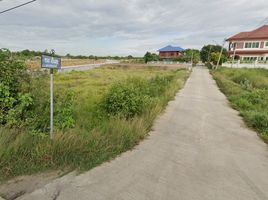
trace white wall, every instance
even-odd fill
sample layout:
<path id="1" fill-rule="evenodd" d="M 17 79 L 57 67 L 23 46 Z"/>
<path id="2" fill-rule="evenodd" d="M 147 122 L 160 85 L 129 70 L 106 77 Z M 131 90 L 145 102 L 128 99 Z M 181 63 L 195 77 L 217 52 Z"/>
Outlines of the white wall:
<path id="1" fill-rule="evenodd" d="M 223 63 L 222 67 L 223 66 L 226 67 L 241 68 L 264 68 L 268 69 L 268 62 L 267 64 L 263 63 L 254 62 L 250 63 L 242 63 L 236 62 L 238 63 L 234 63 L 233 65 L 230 63 Z"/>

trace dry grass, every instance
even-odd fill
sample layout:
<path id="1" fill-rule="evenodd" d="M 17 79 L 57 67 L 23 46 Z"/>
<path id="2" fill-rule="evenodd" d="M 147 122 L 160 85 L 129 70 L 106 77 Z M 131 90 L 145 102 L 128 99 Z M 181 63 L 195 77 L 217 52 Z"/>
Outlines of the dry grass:
<path id="1" fill-rule="evenodd" d="M 74 66 L 79 65 L 94 64 L 103 63 L 106 61 L 101 59 L 100 60 L 90 59 L 62 59 L 62 66 Z M 28 60 L 26 61 L 26 65 L 27 65 L 29 69 L 40 69 L 41 67 L 41 61 L 39 60 Z"/>
<path id="2" fill-rule="evenodd" d="M 152 67 L 148 67 L 132 65 L 127 67 L 117 66 L 110 66 L 82 72 L 76 71 L 64 74 L 55 74 L 55 94 L 61 91 L 70 91 L 75 94 L 74 111 L 75 127 L 63 132 L 61 130 L 55 131 L 55 137 L 52 142 L 47 135 L 42 134 L 38 135 L 34 134 L 30 134 L 25 130 L 15 130 L 0 127 L 0 182 L 12 177 L 22 175 L 32 174 L 49 170 L 71 169 L 88 170 L 104 162 L 112 159 L 123 152 L 131 149 L 146 137 L 152 125 L 154 120 L 183 85 L 190 73 L 188 70 L 167 70 L 164 68 Z M 141 80 L 148 80 L 157 77 L 170 77 L 171 75 L 173 78 L 163 92 L 153 98 L 152 104 L 144 109 L 142 113 L 132 118 L 123 118 L 120 116 L 110 116 L 103 110 L 100 104 L 107 93 L 114 84 L 134 78 Z"/>
<path id="3" fill-rule="evenodd" d="M 162 64 L 142 64 L 134 63 L 136 64 L 130 63 L 122 63 L 118 64 L 111 64 L 105 65 L 106 68 L 111 69 L 124 69 L 141 70 L 145 70 L 143 69 L 152 70 L 171 70 L 184 69 L 188 67 L 184 65 L 170 64 L 166 65 Z"/>

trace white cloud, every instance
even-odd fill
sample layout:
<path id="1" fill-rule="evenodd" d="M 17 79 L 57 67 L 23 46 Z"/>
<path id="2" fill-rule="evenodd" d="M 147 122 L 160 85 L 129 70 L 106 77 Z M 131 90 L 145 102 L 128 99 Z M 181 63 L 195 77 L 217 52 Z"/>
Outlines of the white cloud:
<path id="1" fill-rule="evenodd" d="M 126 55 L 130 54 L 137 55 L 143 55 L 147 50 L 154 51 L 169 43 L 182 46 L 184 48 L 200 48 L 207 43 L 212 43 L 213 40 L 220 42 L 226 37 L 230 36 L 240 31 L 250 30 L 257 27 L 262 20 L 267 16 L 268 0 L 257 0 L 253 1 L 249 0 L 190 0 L 186 1 L 180 0 L 104 0 L 100 1 L 94 0 L 37 0 L 37 2 L 5 14 L 0 15 L 0 47 L 6 47 L 14 50 L 29 49 L 41 50 L 53 48 L 59 53 L 64 54 L 68 53 L 77 54 L 114 55 Z M 0 2 L 0 11 L 26 1 L 26 0 L 4 0 Z"/>

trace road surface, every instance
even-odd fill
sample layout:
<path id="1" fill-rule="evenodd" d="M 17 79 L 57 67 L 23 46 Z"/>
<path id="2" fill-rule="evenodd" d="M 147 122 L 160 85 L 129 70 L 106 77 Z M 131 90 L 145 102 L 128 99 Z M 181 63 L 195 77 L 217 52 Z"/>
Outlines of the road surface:
<path id="1" fill-rule="evenodd" d="M 255 132 L 248 129 L 235 111 L 229 107 L 226 98 L 218 89 L 208 70 L 200 67 L 195 68 L 184 89 L 176 95 L 175 101 L 170 102 L 164 114 L 157 119 L 149 137 L 133 150 L 125 153 L 116 159 L 79 176 L 71 174 L 56 180 L 44 187 L 19 199 L 25 200 L 71 200 L 75 199 L 80 200 L 263 200 L 268 199 L 268 149 L 266 144 L 258 138 Z"/>

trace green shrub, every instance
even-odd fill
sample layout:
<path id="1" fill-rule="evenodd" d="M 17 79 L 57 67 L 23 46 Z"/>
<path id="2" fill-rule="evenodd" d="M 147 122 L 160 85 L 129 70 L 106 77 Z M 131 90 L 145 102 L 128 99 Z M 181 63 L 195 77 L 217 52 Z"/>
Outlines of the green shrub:
<path id="1" fill-rule="evenodd" d="M 50 106 L 49 88 L 48 77 L 46 73 L 38 72 L 33 77 L 27 70 L 25 64 L 12 54 L 9 50 L 1 49 L 0 52 L 0 66 L 1 70 L 0 77 L 0 125 L 12 128 L 17 128 L 26 127 L 34 132 L 47 132 L 49 128 Z M 72 109 L 73 101 L 73 95 L 65 90 L 61 93 L 57 92 L 55 96 L 55 127 L 62 130 L 68 128 L 74 127 L 73 108 Z"/>
<path id="2" fill-rule="evenodd" d="M 50 100 L 49 83 L 47 74 L 42 72 L 38 72 L 35 77 L 31 78 L 31 85 L 35 86 L 31 88 L 30 92 L 33 97 L 33 102 L 31 106 L 31 112 L 29 112 L 27 117 L 28 121 L 28 126 L 32 132 L 47 133 L 49 132 L 50 124 Z M 55 88 L 54 95 L 54 123 L 56 129 L 61 130 L 65 130 L 69 128 L 73 128 L 75 124 L 73 104 L 74 104 L 74 95 L 72 91 L 64 89 L 59 88 L 59 89 Z"/>
<path id="3" fill-rule="evenodd" d="M 175 79 L 174 75 L 169 76 L 157 76 L 151 79 L 147 80 L 137 79 L 139 78 L 130 79 L 124 82 L 114 84 L 110 89 L 108 93 L 105 95 L 101 104 L 104 109 L 104 111 L 110 115 L 120 115 L 127 118 L 131 118 L 135 116 L 135 115 L 139 115 L 145 112 L 149 109 L 151 105 L 155 103 L 156 99 L 154 98 L 162 95 L 170 85 L 171 81 Z"/>
<path id="4" fill-rule="evenodd" d="M 74 112 L 74 93 L 70 92 L 68 92 L 64 95 L 59 95 L 57 99 L 55 110 L 55 126 L 57 129 L 64 130 L 71 128 L 73 128 L 75 125 Z"/>
<path id="5" fill-rule="evenodd" d="M 136 115 L 140 115 L 145 110 L 149 103 L 149 97 L 146 90 L 147 86 L 146 82 L 138 79 L 131 79 L 124 82 L 113 85 L 109 91 L 104 98 L 102 105 L 105 111 L 110 115 L 121 115 L 128 118 L 133 117 Z"/>
<path id="6" fill-rule="evenodd" d="M 12 53 L 8 50 L 4 49 L 0 49 L 0 66 L 1 70 L 0 77 L 0 124 L 2 125 L 17 126 L 21 126 L 26 119 L 25 114 L 28 110 L 32 103 L 32 98 L 28 91 L 29 85 L 29 75 L 27 74 L 26 67 L 24 63 L 12 57 Z"/>
<path id="7" fill-rule="evenodd" d="M 205 66 L 209 68 L 207 69 L 213 69 L 213 64 L 209 63 L 211 62 L 207 62 L 206 61 Z"/>

